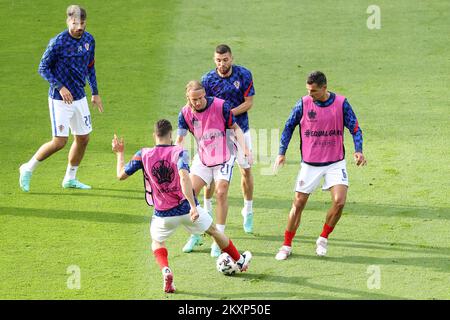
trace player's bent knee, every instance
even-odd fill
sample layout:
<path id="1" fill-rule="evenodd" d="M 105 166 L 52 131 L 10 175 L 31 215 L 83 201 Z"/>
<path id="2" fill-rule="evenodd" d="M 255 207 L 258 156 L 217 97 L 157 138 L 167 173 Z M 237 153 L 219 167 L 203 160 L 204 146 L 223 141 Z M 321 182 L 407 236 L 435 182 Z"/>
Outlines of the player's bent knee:
<path id="1" fill-rule="evenodd" d="M 345 199 L 337 198 L 339 199 L 334 199 L 333 202 L 333 206 L 334 206 L 338 209 L 343 209 L 345 205 Z"/>
<path id="2" fill-rule="evenodd" d="M 75 138 L 77 143 L 83 145 L 87 145 L 89 141 L 89 135 L 85 135 L 81 136 L 76 136 Z"/>
<path id="3" fill-rule="evenodd" d="M 297 200 L 293 202 L 293 205 L 296 209 L 300 209 L 304 207 L 305 205 L 306 204 L 302 201 L 297 201 Z"/>
<path id="4" fill-rule="evenodd" d="M 52 143 L 53 147 L 57 150 L 60 150 L 64 148 L 67 143 L 68 139 L 67 137 L 55 137 L 52 139 Z"/>
<path id="5" fill-rule="evenodd" d="M 296 196 L 293 202 L 293 206 L 297 209 L 303 209 L 305 206 L 308 199 L 307 197 L 302 197 Z"/>
<path id="6" fill-rule="evenodd" d="M 223 188 L 220 188 L 216 189 L 216 196 L 218 201 L 225 200 L 227 199 L 228 190 Z"/>

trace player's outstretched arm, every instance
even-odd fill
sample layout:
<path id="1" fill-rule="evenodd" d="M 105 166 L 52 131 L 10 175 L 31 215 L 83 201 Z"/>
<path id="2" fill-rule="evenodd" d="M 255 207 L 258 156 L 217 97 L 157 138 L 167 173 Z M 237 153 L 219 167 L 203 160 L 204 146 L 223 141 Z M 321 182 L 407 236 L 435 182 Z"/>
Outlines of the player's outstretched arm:
<path id="1" fill-rule="evenodd" d="M 183 195 L 185 196 L 189 203 L 191 208 L 190 213 L 191 220 L 194 221 L 198 219 L 199 215 L 197 210 L 193 192 L 192 183 L 190 179 L 188 170 L 184 169 L 180 169 L 179 172 L 180 178 L 180 182 L 182 189 Z"/>
<path id="2" fill-rule="evenodd" d="M 114 136 L 112 140 L 112 150 L 115 154 L 116 152 L 117 160 L 117 168 L 116 166 L 117 174 L 117 178 L 120 180 L 124 180 L 129 177 L 125 172 L 124 165 L 124 141 L 122 137 L 119 141 L 119 139 L 115 133 Z"/>

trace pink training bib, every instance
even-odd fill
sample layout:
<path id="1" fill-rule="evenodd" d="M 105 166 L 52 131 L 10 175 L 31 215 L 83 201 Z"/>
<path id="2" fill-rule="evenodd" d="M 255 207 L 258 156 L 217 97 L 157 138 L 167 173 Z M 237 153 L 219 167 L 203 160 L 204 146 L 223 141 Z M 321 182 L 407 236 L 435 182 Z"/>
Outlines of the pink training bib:
<path id="1" fill-rule="evenodd" d="M 307 163 L 321 163 L 336 162 L 342 160 L 344 157 L 343 132 L 344 128 L 343 105 L 346 97 L 336 95 L 333 103 L 326 107 L 320 107 L 315 104 L 310 96 L 305 96 L 302 98 L 303 104 L 303 114 L 300 121 L 301 135 L 301 148 L 302 160 Z"/>
<path id="2" fill-rule="evenodd" d="M 215 97 L 212 103 L 206 110 L 199 112 L 194 111 L 189 105 L 183 106 L 182 113 L 191 133 L 193 134 L 197 141 L 199 157 L 203 164 L 210 167 L 225 163 L 229 160 L 231 155 L 230 148 L 227 143 L 232 140 L 227 139 L 226 120 L 223 115 L 223 108 L 224 100 Z"/>
<path id="3" fill-rule="evenodd" d="M 153 148 L 146 148 L 142 149 L 142 161 L 144 169 L 144 175 L 146 194 L 146 200 L 149 205 L 154 205 L 155 209 L 159 211 L 165 211 L 173 208 L 179 205 L 185 198 L 182 191 L 177 164 L 180 154 L 184 149 L 179 146 L 156 146 Z"/>

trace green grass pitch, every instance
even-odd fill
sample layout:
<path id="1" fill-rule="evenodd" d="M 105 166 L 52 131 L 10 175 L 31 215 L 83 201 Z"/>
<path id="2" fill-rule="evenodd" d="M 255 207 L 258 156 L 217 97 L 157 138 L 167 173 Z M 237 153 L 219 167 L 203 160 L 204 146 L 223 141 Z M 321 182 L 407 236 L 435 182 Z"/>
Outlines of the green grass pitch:
<path id="1" fill-rule="evenodd" d="M 78 175 L 81 181 L 94 186 L 89 192 L 63 190 L 60 185 L 66 168 L 68 146 L 43 163 L 34 173 L 29 194 L 22 193 L 18 186 L 18 169 L 51 135 L 47 103 L 48 84 L 37 73 L 38 65 L 49 39 L 65 28 L 65 10 L 70 2 L 48 1 L 0 0 L 0 14 L 5 18 L 1 27 L 0 84 L 0 299 L 450 299 L 450 156 L 449 151 L 450 67 L 448 35 L 450 20 L 445 15 L 450 9 L 448 1 L 307 1 L 228 1 L 226 5 L 212 1 L 83 1 L 89 17 L 87 29 L 96 37 L 96 69 L 100 92 L 105 108 L 104 115 L 91 108 L 94 130 Z M 329 193 L 317 190 L 310 198 L 294 243 L 294 253 L 287 261 L 279 262 L 273 258 L 281 244 L 299 164 L 298 135 L 294 135 L 287 154 L 288 164 L 276 176 L 263 174 L 269 165 L 260 161 L 255 167 L 255 234 L 247 235 L 242 231 L 240 177 L 236 169 L 230 190 L 230 206 L 227 232 L 240 250 L 252 250 L 254 257 L 249 272 L 226 278 L 215 270 L 215 260 L 209 256 L 210 238 L 193 254 L 184 254 L 180 251 L 188 235 L 181 229 L 168 241 L 169 258 L 178 292 L 172 296 L 163 294 L 161 274 L 150 250 L 149 222 L 152 212 L 143 199 L 142 177 L 138 174 L 123 183 L 115 180 L 115 157 L 111 151 L 111 139 L 114 133 L 125 137 L 127 161 L 140 147 L 153 144 L 151 133 L 153 123 L 162 116 L 176 123 L 177 115 L 184 102 L 184 84 L 213 68 L 213 48 L 220 43 L 228 43 L 234 51 L 235 63 L 244 65 L 253 72 L 256 94 L 249 120 L 255 131 L 281 129 L 296 101 L 306 93 L 304 83 L 307 73 L 318 68 L 327 74 L 330 90 L 347 96 L 357 115 L 364 134 L 364 152 L 368 160 L 368 167 L 357 169 L 351 160 L 353 145 L 349 132 L 345 134 L 350 187 L 344 215 L 330 238 L 328 256 L 322 259 L 315 256 L 314 243 L 321 230 L 329 201 Z M 369 30 L 367 8 L 374 3 L 381 8 L 381 29 Z M 69 289 L 69 266 L 78 266 L 80 271 L 80 289 Z M 380 271 L 380 288 L 370 288 L 372 269 Z"/>

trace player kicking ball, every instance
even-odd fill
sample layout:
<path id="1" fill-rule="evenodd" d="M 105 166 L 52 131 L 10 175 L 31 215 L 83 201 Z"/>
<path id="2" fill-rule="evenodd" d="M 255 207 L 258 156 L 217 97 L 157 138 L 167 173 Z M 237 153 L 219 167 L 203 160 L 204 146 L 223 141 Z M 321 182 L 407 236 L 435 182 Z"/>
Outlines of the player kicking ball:
<path id="1" fill-rule="evenodd" d="M 117 179 L 124 180 L 139 170 L 143 170 L 146 201 L 149 205 L 154 206 L 154 213 L 152 217 L 150 230 L 152 241 L 152 250 L 163 275 L 163 283 L 164 293 L 175 293 L 173 271 L 169 268 L 168 253 L 165 242 L 175 231 L 179 225 L 184 226 L 189 233 L 200 234 L 204 232 L 212 236 L 222 251 L 227 253 L 235 260 L 240 271 L 243 272 L 247 270 L 252 256 L 248 250 L 240 254 L 230 239 L 223 233 L 218 231 L 210 216 L 200 207 L 194 195 L 191 181 L 189 175 L 189 155 L 183 148 L 172 144 L 172 124 L 167 120 L 163 119 L 156 122 L 153 134 L 156 144 L 153 148 L 143 148 L 136 153 L 128 164 L 124 165 L 124 142 L 115 135 L 112 141 L 112 150 L 117 156 Z"/>

